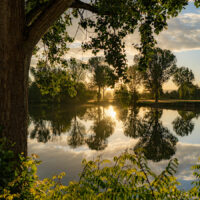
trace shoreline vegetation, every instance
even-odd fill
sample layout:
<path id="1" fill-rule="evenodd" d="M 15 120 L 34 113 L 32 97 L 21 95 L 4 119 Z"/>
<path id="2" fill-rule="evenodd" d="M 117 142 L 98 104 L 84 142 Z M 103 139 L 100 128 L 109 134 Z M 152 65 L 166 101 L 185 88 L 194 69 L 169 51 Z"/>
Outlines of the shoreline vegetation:
<path id="1" fill-rule="evenodd" d="M 62 173 L 51 178 L 46 178 L 41 181 L 37 175 L 37 166 L 41 163 L 38 159 L 37 155 L 33 154 L 32 157 L 25 157 L 21 154 L 19 158 L 18 167 L 15 167 L 17 163 L 10 162 L 8 168 L 4 169 L 6 165 L 2 165 L 4 172 L 2 175 L 4 182 L 1 182 L 0 187 L 0 199 L 11 200 L 25 199 L 34 200 L 38 199 L 49 200 L 55 199 L 59 200 L 88 199 L 121 199 L 125 200 L 132 199 L 147 199 L 151 200 L 168 199 L 180 200 L 199 199 L 200 181 L 200 167 L 199 162 L 192 166 L 194 180 L 191 185 L 193 187 L 187 191 L 178 189 L 180 184 L 175 176 L 178 166 L 178 160 L 175 158 L 170 160 L 165 169 L 159 174 L 155 174 L 149 167 L 146 159 L 142 151 L 126 151 L 119 156 L 114 157 L 113 160 L 102 160 L 99 156 L 94 160 L 87 161 L 85 159 L 82 161 L 83 169 L 79 177 L 79 181 L 72 181 L 67 185 L 63 185 L 61 181 L 65 173 Z M 0 152 L 3 156 L 3 164 L 6 164 L 8 159 L 12 160 L 14 155 L 11 150 L 6 150 L 5 146 L 0 145 Z"/>
<path id="2" fill-rule="evenodd" d="M 139 99 L 136 105 L 140 107 L 146 107 L 159 108 L 176 110 L 178 109 L 192 111 L 196 110 L 200 110 L 200 100 L 178 100 L 180 99 L 174 100 L 176 99 L 170 100 L 160 100 L 156 103 L 153 99 L 143 100 L 141 99 L 140 101 Z M 84 103 L 78 102 L 74 104 L 73 102 L 73 105 L 78 106 L 100 105 L 104 106 L 105 105 L 110 105 L 110 104 L 114 105 L 118 105 L 118 101 L 114 99 L 105 99 L 107 100 L 98 101 L 94 100 L 90 100 Z M 30 106 L 52 105 L 54 105 L 54 103 L 46 103 L 48 102 L 38 104 L 33 102 L 34 103 L 29 103 Z M 60 103 L 59 105 L 63 105 L 70 106 L 72 105 L 71 103 Z M 57 103 L 55 104 L 58 105 Z"/>
<path id="3" fill-rule="evenodd" d="M 154 100 L 139 100 L 138 102 L 138 106 L 143 107 L 163 108 L 166 109 L 178 109 L 192 111 L 196 110 L 200 110 L 200 100 L 159 100 L 158 103 L 154 102 Z"/>

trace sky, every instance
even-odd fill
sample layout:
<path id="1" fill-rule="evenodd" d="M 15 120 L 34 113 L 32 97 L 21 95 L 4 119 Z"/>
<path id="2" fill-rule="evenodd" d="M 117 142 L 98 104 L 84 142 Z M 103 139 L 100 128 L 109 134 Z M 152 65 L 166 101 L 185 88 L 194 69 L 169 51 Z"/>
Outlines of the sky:
<path id="1" fill-rule="evenodd" d="M 175 54 L 177 58 L 177 66 L 183 66 L 187 67 L 191 69 L 195 75 L 195 84 L 198 84 L 200 87 L 200 64 L 199 60 L 200 56 L 200 8 L 197 9 L 192 2 L 179 14 L 179 16 L 168 21 L 168 29 L 161 32 L 157 38 L 158 43 L 158 47 L 171 50 Z M 86 32 L 79 27 L 77 35 L 78 21 L 76 18 L 73 22 L 73 26 L 69 27 L 68 30 L 69 33 L 72 37 L 76 35 L 75 40 L 69 47 L 70 47 L 67 57 L 74 57 L 81 60 L 86 61 L 92 56 L 91 51 L 83 52 L 81 48 L 81 43 L 88 41 L 91 34 Z M 137 32 L 133 35 L 127 36 L 125 40 L 126 42 L 126 50 L 128 62 L 129 64 L 133 64 L 133 58 L 137 51 L 133 48 L 132 43 L 136 43 L 139 42 L 139 36 Z M 172 90 L 177 88 L 172 81 L 168 81 L 168 83 L 164 84 L 164 90 Z M 88 15 L 91 13 L 85 13 Z"/>

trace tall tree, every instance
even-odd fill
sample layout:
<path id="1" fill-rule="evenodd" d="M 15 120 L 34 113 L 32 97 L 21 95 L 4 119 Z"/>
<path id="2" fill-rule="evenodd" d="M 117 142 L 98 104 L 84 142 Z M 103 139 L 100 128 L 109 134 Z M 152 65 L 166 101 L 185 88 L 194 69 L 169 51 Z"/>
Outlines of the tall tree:
<path id="1" fill-rule="evenodd" d="M 129 81 L 130 81 L 128 85 L 131 92 L 131 102 L 133 105 L 137 102 L 138 98 L 138 89 L 137 89 L 140 85 L 142 79 L 141 74 L 138 70 L 138 69 L 137 65 L 134 65 L 129 67 L 127 72 Z"/>
<path id="2" fill-rule="evenodd" d="M 177 68 L 176 71 L 173 76 L 173 81 L 178 87 L 179 96 L 180 98 L 184 98 L 186 99 L 190 98 L 195 91 L 196 87 L 197 86 L 193 85 L 193 81 L 195 80 L 193 72 L 189 68 L 185 67 L 179 67 L 181 68 Z"/>
<path id="3" fill-rule="evenodd" d="M 103 99 L 104 97 L 104 91 L 105 87 L 114 86 L 116 77 L 115 76 L 112 72 L 112 69 L 105 63 L 105 59 L 101 57 L 94 57 L 90 59 L 89 62 L 90 67 L 93 74 L 93 84 L 98 87 L 98 92 L 97 96 L 98 98 L 98 102 L 101 98 L 101 88 L 103 91 Z"/>
<path id="4" fill-rule="evenodd" d="M 127 0 L 122 0 L 120 4 L 114 0 L 92 0 L 87 3 L 77 0 L 1 0 L 0 3 L 0 114 L 0 122 L 3 129 L 1 135 L 8 137 L 16 143 L 15 150 L 17 154 L 22 151 L 26 152 L 27 124 L 27 98 L 28 74 L 31 58 L 37 44 L 46 32 L 47 34 L 43 41 L 48 49 L 48 56 L 52 57 L 52 61 L 63 62 L 63 59 L 58 59 L 61 54 L 58 50 L 63 46 L 65 53 L 66 46 L 59 45 L 66 40 L 64 32 L 66 32 L 64 25 L 69 24 L 68 17 L 72 15 L 70 11 L 68 15 L 61 16 L 67 9 L 72 8 L 77 9 L 73 12 L 76 16 L 77 12 L 82 16 L 80 9 L 87 10 L 97 13 L 96 17 L 93 21 L 90 19 L 82 20 L 82 26 L 85 28 L 90 27 L 94 28 L 96 35 L 85 48 L 93 48 L 95 53 L 104 48 L 107 62 L 113 65 L 119 74 L 123 74 L 123 70 L 126 65 L 126 62 L 123 39 L 126 35 L 133 32 L 138 27 L 141 34 L 141 52 L 145 54 L 149 48 L 155 44 L 153 33 L 157 34 L 167 26 L 167 18 L 176 16 L 188 2 L 188 0 L 157 1 Z M 197 5 L 200 1 L 196 0 Z"/>
<path id="5" fill-rule="evenodd" d="M 85 80 L 86 76 L 86 64 L 85 64 L 81 61 L 74 58 L 71 58 L 68 62 L 69 69 L 69 73 L 72 77 L 72 78 L 76 84 L 77 83 Z"/>
<path id="6" fill-rule="evenodd" d="M 162 87 L 163 83 L 164 83 L 169 80 L 169 79 L 172 75 L 174 72 L 176 64 L 176 58 L 172 53 L 171 51 L 167 50 L 163 50 L 159 48 L 157 48 L 152 51 L 150 57 L 149 55 L 150 60 L 148 63 L 148 68 L 140 74 L 142 74 L 143 83 L 146 89 L 151 92 L 152 95 L 154 96 L 155 102 L 158 102 L 159 96 L 160 98 L 160 93 L 162 93 Z M 139 58 L 137 55 L 135 58 L 136 63 L 139 62 Z"/>

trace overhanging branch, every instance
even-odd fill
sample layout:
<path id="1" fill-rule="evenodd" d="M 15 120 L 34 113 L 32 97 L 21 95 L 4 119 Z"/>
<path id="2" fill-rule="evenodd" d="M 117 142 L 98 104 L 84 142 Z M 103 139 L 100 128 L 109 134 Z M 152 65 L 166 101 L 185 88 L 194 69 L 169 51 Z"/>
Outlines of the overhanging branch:
<path id="1" fill-rule="evenodd" d="M 48 2 L 49 3 L 45 3 L 39 4 L 34 8 L 26 14 L 26 25 L 29 26 L 32 22 L 33 24 L 33 22 L 46 8 L 50 3 Z"/>
<path id="2" fill-rule="evenodd" d="M 87 3 L 85 3 L 79 0 L 75 0 L 70 7 L 73 8 L 82 9 L 90 11 L 94 13 L 98 13 L 98 9 L 91 5 Z"/>
<path id="3" fill-rule="evenodd" d="M 27 36 L 28 34 L 27 41 L 27 45 L 32 48 L 34 48 L 37 43 L 45 33 L 61 15 L 69 8 L 73 8 L 82 9 L 90 11 L 94 13 L 98 13 L 98 9 L 93 6 L 87 3 L 82 2 L 79 0 L 50 0 L 49 2 L 40 6 L 35 7 L 34 9 L 27 14 L 26 19 L 28 27 Z"/>
<path id="4" fill-rule="evenodd" d="M 51 2 L 33 22 L 28 28 L 28 32 L 27 43 L 26 43 L 29 47 L 30 48 L 34 48 L 35 46 L 48 29 L 52 26 L 55 21 L 69 8 L 74 1 L 75 0 L 55 0 Z"/>

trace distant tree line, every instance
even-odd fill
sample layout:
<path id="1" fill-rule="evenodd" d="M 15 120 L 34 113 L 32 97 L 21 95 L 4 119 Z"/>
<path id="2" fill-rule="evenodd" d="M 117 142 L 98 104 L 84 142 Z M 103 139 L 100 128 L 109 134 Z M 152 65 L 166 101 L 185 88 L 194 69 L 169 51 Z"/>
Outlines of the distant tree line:
<path id="1" fill-rule="evenodd" d="M 36 67 L 32 67 L 30 71 L 32 76 L 32 82 L 30 79 L 29 86 L 29 102 L 40 103 L 51 103 L 55 102 L 60 103 L 83 103 L 91 99 L 99 101 L 105 97 L 105 91 L 107 87 L 114 87 L 117 80 L 112 68 L 106 63 L 104 57 L 94 57 L 89 59 L 88 63 L 83 63 L 82 61 L 72 58 L 65 63 L 65 67 L 57 66 L 49 66 L 46 61 L 42 61 L 38 63 Z"/>
<path id="2" fill-rule="evenodd" d="M 61 103 L 83 103 L 92 100 L 100 101 L 104 100 L 106 88 L 114 88 L 114 97 L 117 102 L 124 105 L 133 105 L 137 103 L 138 99 L 154 99 L 157 104 L 159 99 L 200 99 L 200 88 L 193 83 L 195 79 L 192 70 L 186 67 L 177 67 L 175 55 L 169 50 L 164 50 L 160 48 L 156 48 L 149 52 L 148 61 L 148 66 L 145 70 L 140 66 L 141 54 L 135 55 L 134 60 L 134 65 L 128 67 L 123 78 L 119 78 L 113 67 L 106 62 L 104 57 L 93 57 L 89 59 L 87 63 L 81 61 L 74 58 L 72 58 L 66 62 L 64 66 L 50 66 L 46 60 L 38 62 L 37 66 L 31 68 L 32 80 L 29 84 L 29 101 L 37 103 L 43 102 L 44 103 L 54 102 Z M 177 91 L 165 92 L 163 90 L 163 84 L 170 80 L 178 87 Z M 139 88 L 143 89 L 143 93 L 139 93 Z"/>
<path id="3" fill-rule="evenodd" d="M 88 87 L 87 83 L 85 82 L 86 74 L 86 70 L 87 66 L 79 60 L 73 58 L 68 61 L 65 67 L 51 67 L 46 64 L 46 62 L 39 62 L 36 67 L 31 67 L 31 73 L 33 81 L 30 81 L 29 86 L 29 102 L 34 103 L 83 103 L 89 100 L 94 98 L 95 94 L 94 90 Z"/>
<path id="4" fill-rule="evenodd" d="M 147 99 L 154 99 L 157 104 L 159 99 L 200 99 L 200 90 L 199 86 L 195 85 L 194 82 L 195 79 L 192 70 L 186 67 L 177 67 L 176 62 L 176 58 L 171 51 L 167 50 L 163 50 L 159 48 L 154 48 L 149 55 L 148 68 L 144 70 L 140 66 L 140 59 L 141 55 L 139 54 L 134 57 L 135 64 L 127 69 L 128 83 L 122 82 L 119 85 L 115 90 L 115 97 L 116 101 L 122 104 L 127 105 L 132 105 L 137 102 L 138 98 Z M 163 89 L 163 84 L 167 82 L 171 78 L 174 84 L 178 87 L 178 91 L 164 92 Z M 139 86 L 143 88 L 143 93 L 139 94 L 138 90 Z"/>

